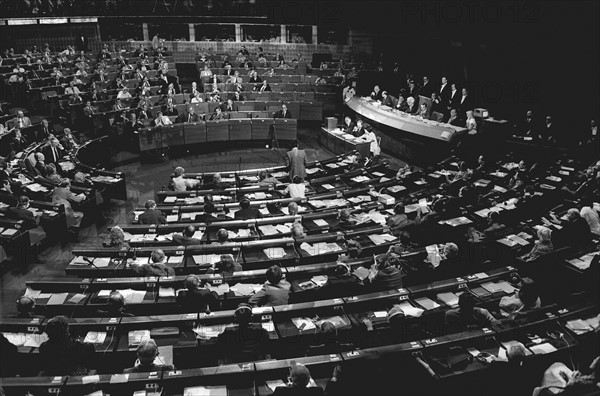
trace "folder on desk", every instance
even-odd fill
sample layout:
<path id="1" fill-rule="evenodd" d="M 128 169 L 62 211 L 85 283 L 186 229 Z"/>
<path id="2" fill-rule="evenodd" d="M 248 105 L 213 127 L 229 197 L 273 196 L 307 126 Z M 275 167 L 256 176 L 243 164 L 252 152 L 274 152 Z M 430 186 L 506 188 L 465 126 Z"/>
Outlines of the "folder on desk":
<path id="1" fill-rule="evenodd" d="M 150 331 L 148 330 L 133 330 L 135 331 L 130 331 L 128 334 L 128 343 L 129 347 L 135 347 L 139 346 L 142 342 L 147 341 L 150 339 Z"/>
<path id="2" fill-rule="evenodd" d="M 458 306 L 458 303 L 459 299 L 457 295 L 451 292 L 447 292 L 443 293 L 440 293 L 436 295 L 437 299 L 441 301 L 448 306 L 453 308 Z"/>
<path id="3" fill-rule="evenodd" d="M 166 217 L 166 221 L 169 222 L 177 222 L 178 220 L 178 214 L 175 214 L 171 215 L 167 215 Z"/>
<path id="4" fill-rule="evenodd" d="M 267 248 L 263 250 L 263 253 L 270 259 L 276 259 L 285 257 L 286 255 L 284 248 L 280 247 L 270 247 L 272 248 Z"/>
<path id="5" fill-rule="evenodd" d="M 218 386 L 201 386 L 189 387 L 184 389 L 183 396 L 228 396 L 227 387 L 223 385 Z"/>
<path id="6" fill-rule="evenodd" d="M 104 332 L 89 331 L 86 335 L 84 341 L 86 343 L 99 344 L 103 344 L 106 338 L 107 334 L 108 333 Z"/>
<path id="7" fill-rule="evenodd" d="M 164 198 L 163 203 L 175 203 L 177 199 L 177 197 L 173 196 L 167 196 L 169 197 L 165 197 L 165 200 Z"/>
<path id="8" fill-rule="evenodd" d="M 56 293 L 52 294 L 47 303 L 47 305 L 59 305 L 64 303 L 68 294 L 69 293 Z"/>
<path id="9" fill-rule="evenodd" d="M 422 297 L 422 298 L 415 299 L 414 301 L 426 310 L 429 310 L 434 309 L 440 307 L 440 304 L 439 304 L 432 300 L 426 297 Z"/>

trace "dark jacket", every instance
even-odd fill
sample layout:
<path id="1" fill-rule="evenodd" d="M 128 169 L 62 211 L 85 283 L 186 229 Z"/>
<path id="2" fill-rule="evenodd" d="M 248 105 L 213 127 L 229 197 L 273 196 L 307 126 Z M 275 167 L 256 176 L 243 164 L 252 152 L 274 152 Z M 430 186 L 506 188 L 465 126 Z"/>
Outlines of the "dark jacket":
<path id="1" fill-rule="evenodd" d="M 138 220 L 139 224 L 146 224 L 151 225 L 166 224 L 166 219 L 161 211 L 154 209 L 148 209 L 143 213 L 139 215 Z"/>
<path id="2" fill-rule="evenodd" d="M 203 288 L 190 291 L 191 290 L 183 290 L 178 293 L 176 300 L 187 312 L 206 312 L 208 307 L 212 311 L 218 310 L 220 307 L 220 302 L 219 295 L 215 292 Z"/>
<path id="3" fill-rule="evenodd" d="M 371 283 L 374 288 L 380 290 L 385 290 L 401 288 L 402 286 L 402 275 L 399 269 L 393 266 L 391 266 L 384 269 L 378 271 L 376 275 L 373 279 Z"/>
<path id="4" fill-rule="evenodd" d="M 250 207 L 251 208 L 245 209 L 241 209 L 235 212 L 234 217 L 239 220 L 246 220 L 251 219 L 262 218 L 262 215 L 258 209 Z"/>
<path id="5" fill-rule="evenodd" d="M 174 234 L 173 237 L 173 242 L 177 244 L 178 245 L 186 246 L 191 245 L 197 245 L 201 244 L 201 242 L 198 238 L 188 237 L 181 234 Z"/>
<path id="6" fill-rule="evenodd" d="M 154 263 L 150 264 L 146 264 L 139 266 L 133 267 L 133 271 L 137 274 L 141 276 L 174 276 L 175 272 L 173 268 L 168 267 L 161 263 Z"/>
<path id="7" fill-rule="evenodd" d="M 87 375 L 91 367 L 91 363 L 94 353 L 94 347 L 92 344 L 84 343 L 69 338 L 63 342 L 55 342 L 47 341 L 40 346 L 39 351 L 39 357 L 41 361 L 41 367 L 45 376 L 70 375 Z"/>
<path id="8" fill-rule="evenodd" d="M 218 344 L 223 347 L 223 355 L 235 362 L 244 362 L 264 359 L 269 338 L 268 332 L 259 324 L 255 323 L 251 323 L 245 326 L 239 325 L 231 327 L 227 327 L 223 333 L 218 336 Z"/>
<path id="9" fill-rule="evenodd" d="M 22 225 L 22 229 L 28 230 L 37 227 L 37 223 L 34 216 L 32 212 L 26 209 L 18 208 L 14 207 L 8 209 L 9 216 L 14 219 L 23 221 Z"/>
<path id="10" fill-rule="evenodd" d="M 249 299 L 248 303 L 252 305 L 265 306 L 283 305 L 288 304 L 289 294 L 291 286 L 286 280 L 282 280 L 277 284 L 271 284 L 269 281 L 264 284 L 262 289 L 252 296 Z"/>
<path id="11" fill-rule="evenodd" d="M 145 366 L 141 365 L 129 368 L 124 369 L 122 372 L 126 374 L 131 373 L 141 373 L 159 371 L 171 371 L 175 369 L 173 365 L 158 365 L 152 364 Z"/>

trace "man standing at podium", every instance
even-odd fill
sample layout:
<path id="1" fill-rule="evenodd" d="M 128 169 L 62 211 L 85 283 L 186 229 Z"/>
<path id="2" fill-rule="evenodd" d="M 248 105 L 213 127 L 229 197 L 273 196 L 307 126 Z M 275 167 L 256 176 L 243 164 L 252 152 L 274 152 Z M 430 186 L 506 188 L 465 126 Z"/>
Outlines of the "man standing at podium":
<path id="1" fill-rule="evenodd" d="M 296 175 L 304 179 L 306 176 L 306 171 L 305 167 L 307 162 L 305 150 L 299 150 L 298 147 L 297 141 L 294 141 L 292 150 L 287 152 L 287 160 L 289 168 L 289 177 L 292 181 Z"/>

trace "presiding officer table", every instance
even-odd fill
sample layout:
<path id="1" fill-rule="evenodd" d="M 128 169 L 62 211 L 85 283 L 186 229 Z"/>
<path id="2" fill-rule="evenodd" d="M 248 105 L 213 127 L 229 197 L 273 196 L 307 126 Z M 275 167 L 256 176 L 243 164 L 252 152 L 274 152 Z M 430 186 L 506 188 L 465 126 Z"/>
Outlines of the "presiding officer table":
<path id="1" fill-rule="evenodd" d="M 354 97 L 346 103 L 349 109 L 366 122 L 372 125 L 377 136 L 381 138 L 381 146 L 383 150 L 390 152 L 412 162 L 421 163 L 434 163 L 446 157 L 450 149 L 455 144 L 455 139 L 466 132 L 466 128 L 424 119 L 418 116 L 402 112 L 367 98 Z"/>

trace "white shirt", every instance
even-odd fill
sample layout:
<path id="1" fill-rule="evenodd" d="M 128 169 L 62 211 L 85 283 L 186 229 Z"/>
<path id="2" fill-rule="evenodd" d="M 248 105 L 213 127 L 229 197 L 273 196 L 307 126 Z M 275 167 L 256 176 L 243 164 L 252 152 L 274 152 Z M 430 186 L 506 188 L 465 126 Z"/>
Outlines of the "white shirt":
<path id="1" fill-rule="evenodd" d="M 600 218 L 597 212 L 589 206 L 586 206 L 581 209 L 580 216 L 585 219 L 589 226 L 591 232 L 597 235 L 600 235 Z"/>
<path id="2" fill-rule="evenodd" d="M 284 194 L 289 194 L 291 198 L 304 198 L 305 196 L 305 191 L 306 187 L 304 184 L 300 184 L 290 183 L 286 188 L 284 192 Z"/>
<path id="3" fill-rule="evenodd" d="M 447 84 L 442 84 L 440 88 L 440 93 L 442 93 L 444 89 Z"/>
<path id="4" fill-rule="evenodd" d="M 362 141 L 370 142 L 370 152 L 373 153 L 377 150 L 378 146 L 377 139 L 376 135 L 372 132 L 365 131 L 365 132 L 359 139 L 364 140 Z"/>
<path id="5" fill-rule="evenodd" d="M 184 176 L 178 176 L 180 177 L 173 178 L 172 181 L 174 191 L 180 192 L 185 191 L 189 188 L 194 188 L 199 182 L 199 180 L 193 179 L 189 179 L 182 177 Z"/>
<path id="6" fill-rule="evenodd" d="M 158 117 L 157 117 L 155 121 L 156 125 L 172 125 L 172 123 L 169 117 L 162 115 L 164 116 Z"/>

